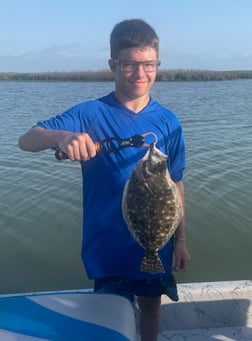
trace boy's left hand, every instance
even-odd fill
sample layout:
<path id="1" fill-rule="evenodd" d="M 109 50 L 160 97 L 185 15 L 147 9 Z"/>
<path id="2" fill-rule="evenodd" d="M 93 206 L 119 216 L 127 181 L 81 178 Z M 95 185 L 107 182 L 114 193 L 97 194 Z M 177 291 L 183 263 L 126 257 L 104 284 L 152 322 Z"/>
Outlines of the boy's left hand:
<path id="1" fill-rule="evenodd" d="M 174 250 L 175 256 L 175 261 L 173 269 L 174 272 L 184 272 L 188 271 L 191 259 L 191 257 L 187 248 L 186 243 L 183 239 L 183 241 L 178 240 L 176 241 L 175 242 Z"/>

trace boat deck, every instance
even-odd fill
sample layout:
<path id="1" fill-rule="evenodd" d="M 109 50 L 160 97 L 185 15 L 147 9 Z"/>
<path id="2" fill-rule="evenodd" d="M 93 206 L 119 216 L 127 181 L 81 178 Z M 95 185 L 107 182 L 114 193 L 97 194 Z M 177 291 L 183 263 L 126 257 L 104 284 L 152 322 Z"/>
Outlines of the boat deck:
<path id="1" fill-rule="evenodd" d="M 172 341 L 202 341 L 207 340 L 238 341 L 245 341 L 252 340 L 252 281 L 233 281 L 229 282 L 217 282 L 207 283 L 181 284 L 178 286 L 180 299 L 178 303 L 171 302 L 168 298 L 162 297 L 162 309 L 161 332 L 159 337 L 159 341 L 171 340 Z M 141 340 L 138 334 L 138 340 Z"/>
<path id="2" fill-rule="evenodd" d="M 160 335 L 158 341 L 165 341 L 169 340 L 176 341 L 202 341 L 207 340 L 236 341 L 240 340 L 243 341 L 247 341 L 252 340 L 252 332 L 251 328 L 245 327 L 227 327 L 223 328 L 197 329 L 169 332 L 164 332 L 163 335 Z"/>

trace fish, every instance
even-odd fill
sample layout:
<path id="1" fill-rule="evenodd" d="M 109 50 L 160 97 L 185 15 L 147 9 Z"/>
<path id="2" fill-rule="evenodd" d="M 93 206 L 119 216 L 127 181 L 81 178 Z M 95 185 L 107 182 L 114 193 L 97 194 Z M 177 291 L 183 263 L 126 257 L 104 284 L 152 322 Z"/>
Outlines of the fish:
<path id="1" fill-rule="evenodd" d="M 164 247 L 172 237 L 178 226 L 184 214 L 181 196 L 177 187 L 171 178 L 168 170 L 167 163 L 168 156 L 159 150 L 156 145 L 156 142 L 152 142 L 144 156 L 138 161 L 130 177 L 126 182 L 123 190 L 122 201 L 122 213 L 125 221 L 132 236 L 145 251 L 140 267 L 140 271 L 155 274 L 160 272 L 164 273 L 165 269 L 157 252 Z"/>

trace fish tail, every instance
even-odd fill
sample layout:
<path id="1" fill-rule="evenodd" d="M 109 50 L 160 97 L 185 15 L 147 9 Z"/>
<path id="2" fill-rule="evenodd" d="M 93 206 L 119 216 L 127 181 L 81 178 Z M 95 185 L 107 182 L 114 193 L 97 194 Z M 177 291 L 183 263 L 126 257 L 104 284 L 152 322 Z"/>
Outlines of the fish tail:
<path id="1" fill-rule="evenodd" d="M 165 273 L 165 270 L 163 266 L 157 253 L 155 254 L 146 253 L 141 263 L 141 267 L 140 269 L 141 271 L 153 274 L 161 272 L 161 273 Z"/>

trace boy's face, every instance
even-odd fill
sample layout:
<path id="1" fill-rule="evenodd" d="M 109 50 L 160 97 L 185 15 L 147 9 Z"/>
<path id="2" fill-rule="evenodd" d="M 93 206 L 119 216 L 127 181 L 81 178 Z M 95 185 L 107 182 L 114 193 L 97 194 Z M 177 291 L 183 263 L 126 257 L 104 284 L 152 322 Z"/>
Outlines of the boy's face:
<path id="1" fill-rule="evenodd" d="M 119 99 L 124 101 L 131 100 L 142 99 L 145 97 L 149 97 L 149 91 L 155 80 L 157 71 L 154 66 L 154 70 L 150 71 L 148 65 L 145 67 L 142 63 L 138 64 L 136 63 L 134 67 L 128 67 L 126 62 L 146 62 L 157 62 L 157 54 L 156 50 L 151 47 L 144 48 L 128 48 L 121 50 L 118 57 L 117 62 L 110 60 L 110 67 L 114 75 L 115 79 L 115 87 L 116 93 Z"/>

